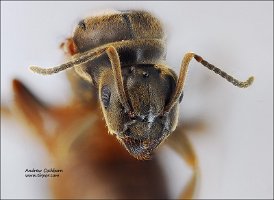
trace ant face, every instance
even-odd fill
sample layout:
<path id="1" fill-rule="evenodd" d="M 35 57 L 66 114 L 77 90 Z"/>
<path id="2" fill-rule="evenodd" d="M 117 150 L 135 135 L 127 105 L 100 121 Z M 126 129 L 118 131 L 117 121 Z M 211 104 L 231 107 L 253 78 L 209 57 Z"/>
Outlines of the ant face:
<path id="1" fill-rule="evenodd" d="M 99 88 L 100 101 L 107 124 L 108 127 L 111 133 L 116 135 L 117 139 L 123 144 L 130 154 L 139 159 L 148 159 L 153 151 L 176 127 L 178 118 L 178 104 L 173 107 L 169 113 L 162 115 L 165 106 L 169 101 L 174 90 L 176 77 L 174 77 L 171 71 L 163 71 L 153 65 L 139 65 L 137 66 L 133 66 L 123 67 L 122 70 L 125 90 L 126 92 L 128 101 L 132 109 L 132 112 L 127 112 L 119 100 L 112 73 L 105 73 L 100 82 L 102 83 Z"/>

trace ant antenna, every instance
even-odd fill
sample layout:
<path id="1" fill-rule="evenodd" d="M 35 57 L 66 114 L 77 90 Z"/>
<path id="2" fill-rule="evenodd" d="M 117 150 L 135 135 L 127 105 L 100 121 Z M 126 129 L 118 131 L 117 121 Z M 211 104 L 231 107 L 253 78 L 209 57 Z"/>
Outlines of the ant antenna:
<path id="1" fill-rule="evenodd" d="M 212 71 L 224 78 L 229 82 L 236 86 L 240 88 L 246 88 L 250 86 L 253 82 L 254 81 L 254 77 L 253 76 L 249 77 L 246 81 L 240 81 L 218 68 L 204 60 L 202 57 L 191 52 L 185 55 L 181 64 L 181 68 L 175 91 L 169 103 L 165 106 L 164 110 L 164 114 L 169 112 L 178 100 L 183 90 L 184 85 L 186 77 L 189 64 L 192 58 L 195 58 L 195 60 Z"/>
<path id="2" fill-rule="evenodd" d="M 107 48 L 106 52 L 110 60 L 112 68 L 117 89 L 120 100 L 126 111 L 127 112 L 128 112 L 131 117 L 134 117 L 134 115 L 130 106 L 128 102 L 127 96 L 125 92 L 123 81 L 122 71 L 121 68 L 119 56 L 117 51 L 114 46 L 109 46 L 111 47 Z"/>
<path id="3" fill-rule="evenodd" d="M 52 68 L 42 68 L 38 66 L 30 66 L 30 70 L 36 73 L 44 75 L 50 75 L 67 69 L 75 66 L 76 65 L 82 64 L 94 59 L 98 57 L 104 52 L 105 52 L 106 48 L 101 48 L 103 49 L 95 49 L 97 50 L 92 49 L 92 50 L 74 55 L 74 59 L 71 61 Z"/>
<path id="4" fill-rule="evenodd" d="M 129 114 L 132 117 L 134 117 L 134 114 L 128 102 L 124 87 L 121 68 L 119 56 L 116 49 L 112 46 L 107 46 L 109 47 L 105 47 L 97 49 L 93 49 L 89 51 L 79 54 L 77 54 L 73 57 L 77 57 L 75 59 L 71 61 L 61 65 L 51 68 L 43 68 L 36 66 L 31 66 L 30 68 L 33 72 L 38 73 L 44 75 L 50 75 L 64 70 L 75 66 L 76 65 L 82 64 L 94 59 L 106 52 L 110 60 L 118 93 L 121 102 L 125 109 Z"/>

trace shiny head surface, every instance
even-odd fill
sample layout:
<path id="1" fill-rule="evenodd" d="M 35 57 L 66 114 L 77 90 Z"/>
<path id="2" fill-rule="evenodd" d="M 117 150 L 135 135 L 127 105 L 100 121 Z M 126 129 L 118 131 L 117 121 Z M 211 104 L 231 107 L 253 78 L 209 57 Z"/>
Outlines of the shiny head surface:
<path id="1" fill-rule="evenodd" d="M 110 133 L 116 135 L 117 139 L 123 144 L 130 154 L 139 159 L 148 159 L 153 151 L 176 127 L 178 119 L 178 104 L 173 107 L 169 112 L 163 115 L 163 111 L 166 105 L 169 103 L 171 96 L 175 89 L 177 77 L 174 72 L 169 69 L 154 65 L 137 65 L 131 66 L 122 67 L 122 74 L 124 87 L 130 110 L 126 109 L 119 99 L 118 91 L 112 73 L 106 71 L 101 77 L 99 88 L 99 97 L 104 116 Z"/>

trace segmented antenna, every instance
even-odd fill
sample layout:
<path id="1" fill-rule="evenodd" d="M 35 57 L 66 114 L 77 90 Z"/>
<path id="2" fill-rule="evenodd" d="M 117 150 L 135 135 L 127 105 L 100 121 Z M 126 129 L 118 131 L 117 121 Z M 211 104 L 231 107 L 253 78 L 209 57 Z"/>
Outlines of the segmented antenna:
<path id="1" fill-rule="evenodd" d="M 73 60 L 64 64 L 51 68 L 42 68 L 38 66 L 30 66 L 30 70 L 36 73 L 44 75 L 50 75 L 64 70 L 75 66 L 76 65 L 82 64 L 92 60 L 100 56 L 106 49 L 107 48 L 101 48 L 103 49 L 93 50 L 93 49 L 84 53 L 78 54 L 75 55 Z"/>
<path id="2" fill-rule="evenodd" d="M 253 82 L 254 81 L 254 77 L 253 76 L 249 77 L 246 81 L 240 81 L 236 79 L 230 75 L 220 69 L 209 63 L 200 56 L 195 54 L 194 57 L 195 58 L 197 62 L 201 63 L 202 65 L 206 67 L 210 70 L 215 72 L 217 74 L 226 79 L 227 81 L 240 88 L 246 88 L 250 86 Z"/>
<path id="3" fill-rule="evenodd" d="M 183 91 L 183 89 L 187 73 L 190 61 L 193 58 L 207 68 L 212 71 L 224 78 L 229 82 L 236 86 L 240 88 L 246 88 L 250 86 L 254 80 L 254 76 L 249 77 L 246 81 L 240 81 L 218 68 L 204 60 L 201 56 L 197 55 L 192 52 L 186 53 L 181 64 L 180 75 L 179 73 L 178 82 L 177 80 L 175 91 L 172 96 L 170 101 L 165 107 L 163 113 L 163 115 L 169 112 L 178 101 Z"/>
<path id="4" fill-rule="evenodd" d="M 111 63 L 113 72 L 115 82 L 120 101 L 124 107 L 126 111 L 126 113 L 127 111 L 132 118 L 134 115 L 130 105 L 129 105 L 127 96 L 125 92 L 125 88 L 123 83 L 123 79 L 121 66 L 119 56 L 117 51 L 114 46 L 110 46 L 106 51 Z"/>

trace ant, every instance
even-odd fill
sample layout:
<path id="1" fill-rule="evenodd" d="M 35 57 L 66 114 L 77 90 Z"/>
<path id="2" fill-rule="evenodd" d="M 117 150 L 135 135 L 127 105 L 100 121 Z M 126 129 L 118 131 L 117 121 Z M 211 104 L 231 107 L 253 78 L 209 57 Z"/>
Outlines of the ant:
<path id="1" fill-rule="evenodd" d="M 116 147 L 119 153 L 113 152 L 111 160 L 119 160 L 119 156 L 124 157 L 135 165 L 143 166 L 137 160 L 149 160 L 156 173 L 158 164 L 149 159 L 156 148 L 168 138 L 167 143 L 186 160 L 193 170 L 194 174 L 187 190 L 182 193 L 180 197 L 192 197 L 194 192 L 196 182 L 198 166 L 195 154 L 186 136 L 177 129 L 179 110 L 179 106 L 183 97 L 183 90 L 190 61 L 194 59 L 210 70 L 219 75 L 237 87 L 243 88 L 250 87 L 255 77 L 250 77 L 245 81 L 239 81 L 220 69 L 209 63 L 200 56 L 192 52 L 186 53 L 182 61 L 179 76 L 166 65 L 166 52 L 165 33 L 160 21 L 150 13 L 146 11 L 131 10 L 127 11 L 117 11 L 97 16 L 93 16 L 80 21 L 76 28 L 72 37 L 62 44 L 71 57 L 70 62 L 51 68 L 43 68 L 35 66 L 29 68 L 34 72 L 45 75 L 50 75 L 66 69 L 78 102 L 68 108 L 56 109 L 50 109 L 38 100 L 19 80 L 14 80 L 13 84 L 16 95 L 17 105 L 22 108 L 25 116 L 36 127 L 36 131 L 41 133 L 43 141 L 51 152 L 55 155 L 56 160 L 70 171 L 76 166 L 83 164 L 84 160 L 93 163 L 97 163 L 97 170 L 101 172 L 102 163 L 103 157 L 111 152 L 107 151 L 115 142 L 103 132 L 107 132 L 115 136 L 132 157 L 127 157 L 121 147 Z M 46 112 L 59 123 L 59 135 L 54 138 L 49 138 L 41 129 L 43 122 L 40 112 Z M 67 190 L 56 190 L 57 197 L 71 197 L 72 192 Z M 107 126 L 106 130 L 103 123 L 95 117 L 94 113 L 102 112 Z M 67 154 L 72 146 L 79 148 L 76 152 L 83 158 Z M 103 138 L 109 146 L 105 149 L 101 148 L 99 138 Z M 156 175 L 151 171 L 141 170 L 147 177 Z M 79 146 L 79 137 L 88 144 L 82 147 Z M 67 164 L 68 156 L 74 164 Z M 61 184 L 61 179 L 57 180 L 55 185 Z M 160 197 L 165 197 L 163 189 L 163 193 L 159 193 Z M 32 104 L 33 108 L 27 107 L 27 103 Z M 90 152 L 89 147 L 93 147 L 93 152 Z M 154 186 L 160 181 L 153 181 Z M 90 136 L 84 134 L 89 131 Z M 100 105 L 100 109 L 98 106 L 96 98 Z M 159 171 L 159 179 L 162 179 Z M 92 132 L 97 132 L 94 136 Z"/>

